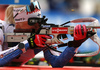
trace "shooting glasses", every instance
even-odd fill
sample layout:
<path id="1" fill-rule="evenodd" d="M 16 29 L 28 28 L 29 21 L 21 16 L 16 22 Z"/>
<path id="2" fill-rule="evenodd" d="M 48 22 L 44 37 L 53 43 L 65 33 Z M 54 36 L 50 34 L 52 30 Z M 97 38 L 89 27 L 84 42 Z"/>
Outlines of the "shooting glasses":
<path id="1" fill-rule="evenodd" d="M 35 11 L 35 9 L 41 10 L 39 9 L 41 9 L 38 1 L 34 1 L 36 2 L 31 2 L 31 4 L 26 6 L 21 9 L 15 14 L 13 18 L 14 18 L 19 14 L 23 12 L 27 12 L 31 13 L 31 12 Z"/>
<path id="2" fill-rule="evenodd" d="M 40 2 L 34 1 L 36 2 L 32 2 L 31 5 L 27 5 L 26 7 L 26 11 L 29 12 L 31 12 L 35 10 L 35 8 L 40 9 L 41 9 L 39 3 Z"/>

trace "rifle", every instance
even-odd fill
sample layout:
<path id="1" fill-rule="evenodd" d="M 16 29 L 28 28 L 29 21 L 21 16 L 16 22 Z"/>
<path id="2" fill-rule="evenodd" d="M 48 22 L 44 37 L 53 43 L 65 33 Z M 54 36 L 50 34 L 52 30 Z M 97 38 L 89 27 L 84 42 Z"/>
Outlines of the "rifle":
<path id="1" fill-rule="evenodd" d="M 67 43 L 63 43 L 60 39 L 61 35 L 63 38 L 66 38 L 65 34 L 68 34 L 73 35 L 74 31 L 73 33 L 74 29 L 74 26 L 70 26 L 66 25 L 68 26 L 62 26 L 64 25 L 72 22 L 76 22 L 77 24 L 77 21 L 73 20 L 74 21 L 69 21 L 61 25 L 49 24 L 46 23 L 47 19 L 43 19 L 46 17 L 44 17 L 40 19 L 35 18 L 36 19 L 34 20 L 34 18 L 30 18 L 29 17 L 28 24 L 30 25 L 34 25 L 34 22 L 31 21 L 35 21 L 36 21 L 35 24 L 37 21 L 37 19 L 40 24 L 40 27 L 37 32 L 37 34 L 42 34 L 51 35 L 55 36 L 51 39 L 48 39 L 46 42 L 48 47 L 51 46 L 53 45 L 51 44 L 58 44 L 58 48 L 59 47 L 67 46 Z M 21 42 L 29 38 L 31 34 L 32 30 L 33 29 L 27 30 L 25 30 L 21 29 L 23 30 L 19 29 L 21 30 L 18 29 L 13 31 L 15 32 L 13 33 L 6 33 L 5 36 L 5 41 L 8 42 Z M 95 32 L 95 28 L 96 29 L 100 28 L 100 26 L 86 26 L 86 27 L 88 31 L 92 30 L 90 31 Z M 96 51 L 96 52 L 91 53 L 91 55 L 86 55 L 87 54 L 82 55 L 84 54 L 81 55 L 76 55 L 78 54 L 74 55 L 80 57 L 92 56 L 94 54 L 96 54 L 100 51 Z M 90 22 L 94 20 L 94 19 L 90 20 L 88 21 Z M 85 20 L 84 22 L 86 22 Z"/>
<path id="2" fill-rule="evenodd" d="M 52 40 L 51 38 L 49 41 L 49 39 L 45 42 L 50 45 L 51 43 L 51 45 L 54 44 L 62 44 L 64 43 L 60 40 L 59 40 L 61 37 L 62 35 L 62 38 L 66 38 L 65 34 L 69 34 L 73 36 L 74 26 L 70 26 L 66 25 L 68 26 L 62 26 L 69 23 L 70 23 L 74 21 L 74 22 L 78 22 L 74 20 L 73 21 L 69 21 L 61 25 L 49 24 L 46 23 L 47 19 L 43 19 L 46 17 L 44 15 L 43 18 L 30 18 L 28 19 L 28 23 L 31 27 L 32 26 L 37 22 L 40 23 L 40 29 L 37 30 L 39 31 L 34 31 L 38 34 L 39 34 L 53 35 L 54 36 Z M 17 42 L 19 41 L 20 42 L 23 40 L 25 40 L 30 37 L 30 35 L 32 31 L 32 29 L 27 30 L 23 29 L 25 30 L 22 29 L 18 30 L 20 29 L 15 29 L 14 32 L 15 32 L 14 35 L 20 35 L 21 38 L 23 38 L 16 41 L 16 40 L 13 41 L 13 38 L 12 40 L 10 36 L 7 40 L 9 42 L 14 42 L 14 41 Z M 90 29 L 93 33 L 95 28 L 96 29 L 100 28 L 100 26 L 86 26 L 86 27 L 89 32 Z M 92 20 L 89 20 L 90 23 Z M 84 22 L 86 22 L 85 20 Z M 21 35 L 22 33 L 22 37 Z"/>
<path id="3" fill-rule="evenodd" d="M 41 28 L 39 34 L 53 35 L 54 37 L 55 38 L 46 41 L 47 44 L 62 44 L 63 42 L 58 39 L 60 39 L 60 35 L 63 34 L 68 34 L 73 35 L 74 27 L 75 26 L 62 26 L 51 24 L 44 24 L 46 25 L 41 25 Z M 19 29 L 21 30 L 17 29 L 15 29 L 14 32 L 16 33 L 5 33 L 5 37 L 6 37 L 5 41 L 10 42 L 20 42 L 25 40 L 30 37 L 30 35 L 32 31 L 32 29 L 27 30 L 23 29 L 25 30 L 21 29 L 23 30 Z M 100 26 L 86 26 L 86 27 L 89 31 L 91 29 L 94 33 L 94 29 L 96 29 L 100 28 Z M 19 37 L 19 39 L 15 38 L 18 37 Z"/>

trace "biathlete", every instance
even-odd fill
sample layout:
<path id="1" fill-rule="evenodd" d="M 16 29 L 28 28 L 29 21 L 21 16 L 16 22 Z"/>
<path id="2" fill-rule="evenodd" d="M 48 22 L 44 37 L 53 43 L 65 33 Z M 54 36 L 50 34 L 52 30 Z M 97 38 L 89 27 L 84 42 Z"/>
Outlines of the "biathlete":
<path id="1" fill-rule="evenodd" d="M 36 22 L 33 26 L 28 25 L 28 18 L 32 17 L 33 18 L 41 18 L 41 14 L 40 7 L 39 3 L 36 1 L 34 2 L 32 2 L 31 5 L 27 6 L 23 5 L 12 5 L 8 6 L 5 12 L 5 21 L 0 20 L 1 24 L 2 23 L 4 27 L 4 33 L 2 29 L 0 29 L 0 43 L 1 41 L 0 46 L 1 49 L 0 54 L 0 66 L 20 66 L 24 64 L 32 58 L 34 58 L 34 56 L 38 53 L 43 50 L 44 52 L 44 56 L 46 60 L 50 63 L 52 67 L 62 67 L 68 63 L 70 59 L 74 56 L 75 52 L 75 51 L 83 42 L 89 38 L 87 35 L 87 30 L 85 25 L 81 26 L 82 25 L 77 25 L 74 29 L 74 40 L 69 42 L 68 43 L 68 47 L 66 47 L 64 51 L 58 56 L 54 55 L 53 54 L 47 46 L 46 48 L 45 41 L 46 43 L 47 39 L 51 39 L 51 37 L 47 35 L 42 35 L 36 34 L 36 33 L 40 27 L 38 27 L 39 25 L 40 24 Z M 13 44 L 11 48 L 8 48 L 8 43 L 6 42 L 4 42 L 4 38 L 3 34 L 6 33 L 14 33 L 15 28 L 16 29 L 18 29 L 22 30 L 26 29 L 26 30 L 30 29 L 34 29 L 33 30 L 32 34 L 28 40 L 26 40 L 20 43 L 15 44 L 11 43 Z M 92 37 L 93 34 L 94 33 L 90 33 Z M 23 9 L 27 9 L 27 11 L 25 10 Z M 21 12 L 18 11 L 23 11 Z M 82 29 L 83 27 L 83 31 Z M 34 47 L 36 48 L 33 48 Z"/>

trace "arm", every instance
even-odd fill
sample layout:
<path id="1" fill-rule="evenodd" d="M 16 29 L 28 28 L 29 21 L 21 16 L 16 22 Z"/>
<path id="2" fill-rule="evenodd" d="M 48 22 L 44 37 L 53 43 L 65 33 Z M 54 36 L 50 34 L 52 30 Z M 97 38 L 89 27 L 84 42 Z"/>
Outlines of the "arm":
<path id="1" fill-rule="evenodd" d="M 66 49 L 58 56 L 53 55 L 50 51 L 49 49 L 45 50 L 44 52 L 44 56 L 47 61 L 53 66 L 51 67 L 62 67 L 66 65 L 73 56 L 74 56 L 75 52 L 74 52 L 76 48 L 72 47 L 66 47 L 68 48 L 64 48 Z"/>
<path id="2" fill-rule="evenodd" d="M 24 48 L 19 48 L 24 46 L 20 46 L 18 45 L 14 47 L 4 51 L 0 52 L 0 66 L 3 66 L 9 62 L 10 62 L 15 58 L 23 53 L 22 49 Z M 26 40 L 25 42 L 24 40 L 23 44 L 25 44 L 25 49 L 27 50 L 29 47 L 29 45 Z"/>
<path id="3" fill-rule="evenodd" d="M 11 49 L 5 50 L 6 51 L 0 52 L 0 56 L 2 56 L 0 57 L 0 66 L 3 66 L 9 62 L 11 62 L 13 59 L 15 59 L 17 56 L 21 55 L 23 53 L 23 49 L 20 49 L 22 46 L 21 47 L 18 47 L 19 45 L 15 46 L 16 47 L 10 48 Z M 42 44 L 45 44 L 46 38 L 51 38 L 51 37 L 45 35 L 35 35 L 30 37 L 27 42 L 27 40 L 24 41 L 20 43 L 23 43 L 25 45 L 26 52 L 28 50 L 28 48 L 31 48 L 34 49 L 34 53 L 32 53 L 34 55 L 34 53 L 37 54 L 41 49 L 37 51 L 37 50 L 35 50 L 35 49 L 38 45 L 39 47 L 45 47 L 45 46 L 43 46 Z M 31 43 L 29 44 L 30 40 L 32 39 L 33 43 L 36 44 L 33 47 Z M 41 38 L 44 38 L 44 39 L 41 39 Z M 31 53 L 31 52 L 30 53 Z M 6 54 L 5 53 L 6 53 Z M 24 59 L 24 58 L 23 59 Z"/>

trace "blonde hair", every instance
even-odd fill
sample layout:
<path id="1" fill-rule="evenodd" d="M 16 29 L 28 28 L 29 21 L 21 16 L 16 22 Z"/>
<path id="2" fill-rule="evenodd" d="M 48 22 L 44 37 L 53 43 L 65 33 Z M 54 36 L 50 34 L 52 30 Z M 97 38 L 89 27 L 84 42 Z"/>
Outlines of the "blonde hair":
<path id="1" fill-rule="evenodd" d="M 26 5 L 9 5 L 6 10 L 5 13 L 5 21 L 10 24 L 15 24 L 15 21 L 13 17 L 13 8 L 25 7 L 24 6 Z"/>

